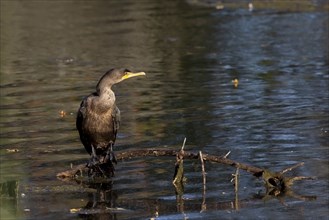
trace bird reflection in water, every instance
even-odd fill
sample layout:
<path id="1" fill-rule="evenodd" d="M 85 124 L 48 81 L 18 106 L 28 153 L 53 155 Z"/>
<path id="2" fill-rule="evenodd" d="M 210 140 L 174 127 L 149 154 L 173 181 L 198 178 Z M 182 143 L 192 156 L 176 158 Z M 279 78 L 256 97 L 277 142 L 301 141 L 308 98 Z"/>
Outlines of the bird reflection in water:
<path id="1" fill-rule="evenodd" d="M 118 197 L 116 193 L 112 190 L 113 182 L 95 183 L 82 183 L 83 187 L 91 189 L 96 191 L 88 192 L 88 200 L 87 204 L 83 207 L 78 209 L 71 209 L 71 213 L 77 213 L 81 217 L 89 219 L 89 218 L 106 219 L 117 219 L 116 215 L 121 209 L 116 207 L 116 201 Z"/>

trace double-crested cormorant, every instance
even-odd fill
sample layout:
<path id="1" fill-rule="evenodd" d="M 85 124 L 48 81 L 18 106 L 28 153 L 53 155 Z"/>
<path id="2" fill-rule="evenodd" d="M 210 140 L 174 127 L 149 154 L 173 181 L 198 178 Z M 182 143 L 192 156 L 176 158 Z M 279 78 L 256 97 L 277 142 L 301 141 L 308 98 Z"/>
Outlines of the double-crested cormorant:
<path id="1" fill-rule="evenodd" d="M 115 157 L 112 149 L 115 142 L 120 123 L 120 112 L 115 102 L 115 95 L 111 88 L 115 84 L 132 77 L 145 75 L 145 72 L 140 72 L 134 73 L 126 69 L 111 69 L 104 74 L 99 81 L 96 87 L 96 91 L 83 99 L 79 108 L 76 121 L 76 127 L 79 132 L 80 138 L 87 152 L 91 155 L 91 159 L 87 166 L 94 167 L 100 165 L 109 164 L 111 169 L 112 175 L 114 170 L 112 162 L 116 163 Z"/>

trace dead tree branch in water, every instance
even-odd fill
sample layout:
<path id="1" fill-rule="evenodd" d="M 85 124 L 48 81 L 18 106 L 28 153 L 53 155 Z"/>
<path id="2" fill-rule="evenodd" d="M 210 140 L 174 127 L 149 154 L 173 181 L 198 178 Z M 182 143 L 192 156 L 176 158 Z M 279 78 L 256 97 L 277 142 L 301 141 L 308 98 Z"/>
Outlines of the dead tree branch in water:
<path id="1" fill-rule="evenodd" d="M 175 150 L 163 149 L 143 149 L 139 150 L 130 150 L 122 152 L 119 152 L 115 155 L 118 162 L 121 160 L 128 160 L 141 157 L 146 157 L 173 156 L 177 156 L 178 154 L 185 159 L 200 159 L 200 154 L 188 151 L 181 150 L 179 151 Z M 253 174 L 258 177 L 262 176 L 263 169 L 245 164 L 234 161 L 224 157 L 225 156 L 217 156 L 203 153 L 202 156 L 204 161 L 208 161 L 218 163 L 224 164 L 238 168 L 244 170 Z M 62 172 L 57 174 L 57 177 L 64 178 L 72 178 L 81 172 L 85 172 L 88 168 L 84 164 L 80 164 L 70 170 Z"/>
<path id="2" fill-rule="evenodd" d="M 184 143 L 182 147 L 178 152 L 177 150 L 163 149 L 152 149 L 130 150 L 122 152 L 117 152 L 116 157 L 117 161 L 124 160 L 128 160 L 140 157 L 144 157 L 175 156 L 176 158 L 175 172 L 173 180 L 173 183 L 176 187 L 180 185 L 182 189 L 182 186 L 184 177 L 183 176 L 183 159 L 198 159 L 198 160 L 224 164 L 234 167 L 238 169 L 247 171 L 257 177 L 261 177 L 265 183 L 267 189 L 271 189 L 278 190 L 278 192 L 282 192 L 288 188 L 292 185 L 294 181 L 298 180 L 315 179 L 312 177 L 306 177 L 302 176 L 292 177 L 285 177 L 283 174 L 296 168 L 303 165 L 303 162 L 288 168 L 280 172 L 272 172 L 268 170 L 246 164 L 235 161 L 227 158 L 228 155 L 223 156 L 219 156 L 202 153 L 197 153 L 189 151 L 184 151 Z M 71 169 L 57 174 L 57 177 L 63 179 L 74 179 L 78 177 L 81 177 L 87 173 L 88 173 L 88 169 L 85 164 L 81 164 Z M 205 173 L 203 170 L 203 179 L 205 183 Z"/>

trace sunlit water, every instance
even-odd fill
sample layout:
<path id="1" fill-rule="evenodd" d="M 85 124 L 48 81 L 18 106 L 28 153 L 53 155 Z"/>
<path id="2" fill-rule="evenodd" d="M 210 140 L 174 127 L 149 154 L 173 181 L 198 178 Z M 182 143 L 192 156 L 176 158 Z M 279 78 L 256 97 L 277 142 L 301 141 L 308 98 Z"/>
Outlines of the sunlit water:
<path id="1" fill-rule="evenodd" d="M 104 1 L 79 4 L 69 1 L 53 2 L 1 1 L 1 149 L 1 218 L 38 219 L 72 219 L 78 218 L 147 219 L 153 217 L 164 219 L 202 218 L 211 219 L 266 219 L 270 218 L 301 219 L 328 217 L 328 180 L 329 114 L 328 73 L 328 12 L 319 10 L 281 10 L 237 8 L 218 10 L 214 5 L 188 3 L 181 1 Z M 186 136 L 186 150 L 201 151 L 215 155 L 224 155 L 231 150 L 230 159 L 264 168 L 279 171 L 300 162 L 305 162 L 304 166 L 293 171 L 290 175 L 317 176 L 317 180 L 297 182 L 293 188 L 295 194 L 281 198 L 264 198 L 265 190 L 260 180 L 241 170 L 238 198 L 230 181 L 235 170 L 224 165 L 206 163 L 207 189 L 203 195 L 201 169 L 198 161 L 185 160 L 185 173 L 187 180 L 182 198 L 176 198 L 175 190 L 171 183 L 174 169 L 175 158 L 142 158 L 118 163 L 113 184 L 104 197 L 85 185 L 57 180 L 56 174 L 88 160 L 88 156 L 79 140 L 75 127 L 76 112 L 82 98 L 93 91 L 100 76 L 111 67 L 124 67 L 148 73 L 146 78 L 132 79 L 115 86 L 117 102 L 122 114 L 122 123 L 116 144 L 116 151 L 132 149 L 155 148 L 179 149 Z M 101 214 L 91 207 L 95 201 L 104 206 L 118 208 Z M 240 81 L 236 89 L 232 82 L 236 78 Z M 203 201 L 207 206 L 201 213 Z M 86 212 L 75 212 L 83 207 Z"/>

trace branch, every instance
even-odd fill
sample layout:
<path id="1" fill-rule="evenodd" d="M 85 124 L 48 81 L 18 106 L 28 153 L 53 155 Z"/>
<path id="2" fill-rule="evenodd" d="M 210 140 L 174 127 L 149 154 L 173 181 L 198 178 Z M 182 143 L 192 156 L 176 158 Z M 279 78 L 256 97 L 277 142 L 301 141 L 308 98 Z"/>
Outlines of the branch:
<path id="1" fill-rule="evenodd" d="M 136 157 L 149 156 L 176 156 L 177 152 L 176 150 L 160 149 L 147 149 L 143 150 L 132 150 L 124 152 L 118 153 L 117 156 L 116 156 L 118 160 L 131 159 Z M 246 171 L 254 174 L 255 175 L 262 174 L 260 173 L 264 170 L 263 169 L 245 164 L 234 161 L 229 159 L 222 156 L 218 156 L 207 154 L 202 154 L 203 158 L 203 160 L 206 160 L 212 162 L 220 163 L 232 166 Z M 182 156 L 186 159 L 199 159 L 199 154 L 188 151 L 183 151 Z"/>
<path id="2" fill-rule="evenodd" d="M 300 162 L 302 163 L 299 163 L 291 167 L 285 169 L 280 172 L 282 174 L 286 173 L 287 172 L 297 168 L 304 165 L 304 162 Z"/>
<path id="3" fill-rule="evenodd" d="M 175 172 L 174 179 L 173 183 L 182 186 L 183 176 L 183 159 L 199 159 L 202 161 L 207 161 L 224 164 L 252 173 L 255 177 L 261 177 L 264 181 L 267 188 L 274 188 L 280 191 L 284 191 L 292 185 L 294 181 L 300 180 L 315 179 L 311 177 L 286 177 L 282 174 L 303 165 L 305 163 L 300 163 L 291 167 L 287 168 L 280 172 L 274 172 L 242 163 L 237 162 L 233 160 L 226 158 L 227 155 L 223 156 L 218 156 L 207 154 L 200 153 L 196 153 L 189 151 L 184 151 L 184 143 L 179 151 L 166 149 L 152 149 L 130 150 L 122 152 L 118 152 L 116 156 L 118 163 L 121 159 L 121 161 L 141 157 L 154 156 L 152 157 L 167 156 L 176 156 Z M 83 178 L 83 176 L 87 176 L 88 170 L 89 169 L 85 164 L 81 164 L 71 169 L 57 174 L 57 177 L 63 179 L 76 179 Z M 203 172 L 204 178 L 205 176 Z"/>
<path id="4" fill-rule="evenodd" d="M 202 170 L 203 184 L 203 191 L 202 195 L 203 201 L 202 200 L 201 211 L 199 212 L 203 212 L 206 211 L 206 175 L 204 161 L 202 151 L 199 151 L 199 156 L 201 163 Z"/>
<path id="5" fill-rule="evenodd" d="M 175 156 L 179 153 L 183 158 L 188 159 L 199 159 L 199 154 L 188 151 L 181 150 L 179 151 L 175 150 L 163 149 L 142 149 L 140 150 L 130 150 L 122 152 L 117 152 L 116 157 L 117 161 L 123 160 L 127 160 L 140 157 L 152 156 L 156 157 L 163 156 Z M 260 177 L 263 171 L 263 169 L 245 164 L 234 161 L 229 159 L 222 156 L 218 156 L 207 154 L 202 154 L 203 159 L 212 162 L 219 163 L 228 165 L 244 170 L 253 174 L 258 177 Z M 62 172 L 57 174 L 57 177 L 62 178 L 74 178 L 74 176 L 79 175 L 81 171 L 83 172 L 88 169 L 85 164 L 81 164 L 76 167 L 70 170 Z"/>
<path id="6" fill-rule="evenodd" d="M 183 163 L 184 153 L 184 149 L 186 141 L 186 138 L 185 138 L 182 146 L 180 151 L 177 153 L 176 154 L 176 158 L 175 171 L 173 179 L 173 183 L 176 187 L 177 189 L 179 188 L 180 190 L 177 190 L 178 195 L 179 194 L 183 192 L 183 186 L 184 172 Z"/>

